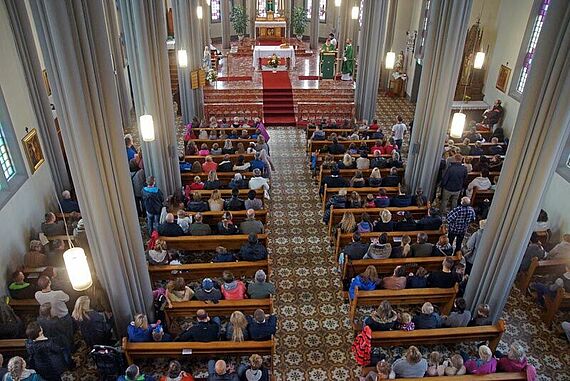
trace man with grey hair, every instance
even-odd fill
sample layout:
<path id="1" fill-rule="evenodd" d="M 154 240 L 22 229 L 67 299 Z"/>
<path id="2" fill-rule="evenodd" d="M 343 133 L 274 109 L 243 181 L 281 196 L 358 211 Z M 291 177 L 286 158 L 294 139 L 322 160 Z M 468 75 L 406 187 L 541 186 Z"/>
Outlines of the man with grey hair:
<path id="1" fill-rule="evenodd" d="M 247 292 L 251 299 L 263 299 L 269 297 L 275 293 L 275 287 L 273 284 L 266 281 L 267 276 L 265 272 L 261 269 L 256 271 L 253 283 L 249 283 Z"/>
<path id="2" fill-rule="evenodd" d="M 528 364 L 524 348 L 520 344 L 516 343 L 512 343 L 506 356 L 499 356 L 497 364 L 497 371 L 502 372 L 526 372 L 528 377 L 532 371 L 534 377 L 530 377 L 527 379 L 536 379 L 536 371 L 532 365 Z M 532 370 L 527 368 L 532 367 Z"/>
<path id="3" fill-rule="evenodd" d="M 417 236 L 417 243 L 411 244 L 411 257 L 428 257 L 432 255 L 433 249 L 433 244 L 428 242 L 428 235 L 424 232 L 420 232 Z"/>
<path id="4" fill-rule="evenodd" d="M 216 360 L 211 359 L 208 363 L 208 381 L 238 381 L 239 379 L 237 374 L 232 367 L 228 366 L 224 360 Z"/>
<path id="5" fill-rule="evenodd" d="M 264 226 L 262 222 L 255 219 L 255 210 L 249 208 L 246 213 L 246 220 L 240 223 L 239 230 L 244 234 L 263 234 L 264 230 Z"/>
<path id="6" fill-rule="evenodd" d="M 448 230 L 449 241 L 452 245 L 455 238 L 456 240 L 454 252 L 456 252 L 461 249 L 463 240 L 468 227 L 469 227 L 470 223 L 476 220 L 476 215 L 474 210 L 470 205 L 471 201 L 469 197 L 463 197 L 461 200 L 461 204 L 450 211 L 447 216 Z"/>
<path id="7" fill-rule="evenodd" d="M 175 237 L 184 235 L 183 229 L 176 223 L 174 215 L 171 213 L 167 213 L 164 223 L 159 225 L 158 232 L 160 236 L 171 237 Z"/>
<path id="8" fill-rule="evenodd" d="M 80 211 L 77 201 L 71 199 L 71 195 L 70 191 L 66 190 L 65 189 L 62 193 L 62 200 L 60 201 L 60 205 L 63 212 L 64 213 L 70 213 L 75 212 L 79 213 Z"/>
<path id="9" fill-rule="evenodd" d="M 479 221 L 479 229 L 474 233 L 470 236 L 466 244 L 462 249 L 464 258 L 466 259 L 466 273 L 469 274 L 473 266 L 477 252 L 484 230 L 487 221 L 488 220 L 484 219 Z"/>

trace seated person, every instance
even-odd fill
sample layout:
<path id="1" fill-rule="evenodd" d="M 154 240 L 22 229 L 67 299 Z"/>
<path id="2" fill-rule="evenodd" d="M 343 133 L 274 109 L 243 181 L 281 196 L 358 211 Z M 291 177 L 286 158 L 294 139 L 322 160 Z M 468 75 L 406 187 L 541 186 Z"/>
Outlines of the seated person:
<path id="1" fill-rule="evenodd" d="M 193 178 L 193 182 L 189 185 L 190 190 L 192 191 L 203 190 L 204 188 L 204 184 L 201 180 L 200 176 L 196 176 Z"/>
<path id="2" fill-rule="evenodd" d="M 191 216 L 186 214 L 186 213 L 183 209 L 179 209 L 177 213 L 177 223 L 185 234 L 188 234 L 190 226 L 192 222 L 192 218 Z"/>
<path id="3" fill-rule="evenodd" d="M 395 374 L 397 378 L 419 378 L 423 377 L 427 370 L 428 366 L 427 362 L 422 356 L 420 351 L 414 346 L 410 346 L 407 350 L 404 357 L 397 359 L 392 365 L 392 369 Z"/>
<path id="4" fill-rule="evenodd" d="M 211 148 L 210 153 L 212 155 L 220 155 L 223 153 L 223 149 L 219 147 L 219 145 L 218 143 L 214 143 L 212 146 L 212 150 Z M 223 135 L 221 135 L 225 133 L 223 131 L 222 133 L 219 138 L 220 139 L 224 139 L 228 137 Z M 206 172 L 210 172 L 208 171 L 203 171 Z"/>
<path id="5" fill-rule="evenodd" d="M 390 167 L 387 160 L 383 157 L 381 155 L 381 151 L 378 150 L 373 153 L 373 157 L 371 161 L 370 166 L 372 168 L 377 168 L 381 169 L 384 168 L 388 168 Z"/>
<path id="6" fill-rule="evenodd" d="M 479 190 L 486 190 L 490 189 L 492 184 L 489 178 L 489 169 L 483 168 L 481 172 L 481 176 L 474 178 L 468 185 L 466 192 L 467 197 L 471 198 L 473 194 L 474 188 L 476 188 Z"/>
<path id="7" fill-rule="evenodd" d="M 242 234 L 264 234 L 264 226 L 262 222 L 255 219 L 255 211 L 252 209 L 248 209 L 246 213 L 246 220 L 241 222 L 239 228 Z"/>
<path id="8" fill-rule="evenodd" d="M 548 253 L 548 259 L 552 259 L 556 258 L 563 259 L 570 259 L 570 234 L 564 234 L 560 243 L 556 244 Z"/>
<path id="9" fill-rule="evenodd" d="M 263 359 L 260 355 L 256 354 L 252 354 L 249 358 L 249 364 L 245 365 L 243 364 L 238 367 L 237 372 L 240 380 L 251 381 L 249 380 L 262 381 L 270 381 L 269 370 L 263 366 Z"/>
<path id="10" fill-rule="evenodd" d="M 63 321 L 56 316 L 51 315 L 51 302 L 40 304 L 39 315 L 36 321 L 40 324 L 45 337 L 53 340 L 65 353 L 65 357 L 69 359 L 74 346 L 73 341 L 73 329 L 69 329 Z"/>
<path id="11" fill-rule="evenodd" d="M 471 320 L 471 314 L 470 310 L 466 309 L 466 301 L 462 298 L 457 298 L 454 302 L 454 308 L 450 315 L 443 317 L 443 327 L 466 327 Z"/>
<path id="12" fill-rule="evenodd" d="M 385 189 L 381 188 L 383 189 L 379 189 L 378 196 L 377 194 L 374 200 L 375 204 L 376 208 L 384 208 L 390 206 L 390 199 L 387 195 Z"/>
<path id="13" fill-rule="evenodd" d="M 382 183 L 381 173 L 379 168 L 373 168 L 373 169 L 368 180 L 368 185 L 371 187 L 379 187 L 383 184 Z"/>
<path id="14" fill-rule="evenodd" d="M 251 163 L 250 165 L 249 161 L 248 163 L 245 162 L 245 158 L 243 155 L 239 155 L 241 156 L 238 156 L 237 162 L 233 167 L 233 171 L 246 172 L 250 170 Z"/>
<path id="15" fill-rule="evenodd" d="M 192 212 L 204 212 L 209 210 L 209 206 L 208 202 L 202 200 L 201 193 L 196 191 L 191 194 L 191 201 L 189 201 L 187 205 L 187 209 Z"/>
<path id="16" fill-rule="evenodd" d="M 15 271 L 12 275 L 12 282 L 8 286 L 8 290 L 11 298 L 16 299 L 33 299 L 36 291 L 36 287 L 25 281 L 25 274 L 21 271 Z"/>
<path id="17" fill-rule="evenodd" d="M 411 252 L 411 239 L 409 235 L 403 235 L 401 239 L 400 245 L 397 246 L 395 245 L 392 246 L 392 251 L 390 257 L 391 258 L 405 258 L 409 256 Z"/>
<path id="18" fill-rule="evenodd" d="M 382 233 L 378 238 L 372 236 L 370 240 L 371 241 L 367 251 L 363 259 L 385 259 L 390 257 L 392 250 L 391 244 L 388 241 L 388 237 L 386 233 Z"/>
<path id="19" fill-rule="evenodd" d="M 25 254 L 24 259 L 24 266 L 34 268 L 47 266 L 49 261 L 48 262 L 48 257 L 44 252 L 44 248 L 40 240 L 30 240 L 30 250 Z"/>
<path id="20" fill-rule="evenodd" d="M 253 317 L 249 316 L 247 317 L 248 321 L 248 327 L 249 335 L 251 339 L 257 341 L 261 341 L 270 340 L 276 331 L 277 323 L 277 319 L 276 315 L 266 315 L 262 309 L 257 309 L 254 313 Z"/>
<path id="21" fill-rule="evenodd" d="M 246 299 L 247 297 L 245 284 L 240 280 L 236 280 L 232 272 L 225 270 L 222 275 L 223 284 L 221 286 L 221 292 L 225 300 L 237 300 Z"/>
<path id="22" fill-rule="evenodd" d="M 70 213 L 75 212 L 80 213 L 80 211 L 79 206 L 77 201 L 71 199 L 71 194 L 68 190 L 64 190 L 62 193 L 62 200 L 60 201 L 60 205 L 63 213 Z"/>
<path id="23" fill-rule="evenodd" d="M 17 316 L 11 306 L 7 304 L 6 298 L 2 298 L 0 301 L 0 340 L 6 339 L 10 339 L 21 338 L 24 333 L 24 324 L 21 319 Z"/>
<path id="24" fill-rule="evenodd" d="M 208 381 L 238 381 L 239 379 L 237 374 L 232 370 L 234 369 L 227 366 L 225 361 L 221 360 L 216 361 L 214 360 L 208 360 Z"/>
<path id="25" fill-rule="evenodd" d="M 406 194 L 408 190 L 407 187 L 403 185 L 399 185 L 399 191 L 398 195 L 390 199 L 390 206 L 395 207 L 407 207 L 411 205 L 412 203 L 412 197 Z"/>
<path id="26" fill-rule="evenodd" d="M 26 335 L 28 339 L 26 342 L 26 350 L 29 357 L 30 367 L 34 368 L 39 375 L 44 379 L 49 381 L 54 380 L 59 380 L 64 372 L 68 369 L 71 364 L 71 359 L 66 359 L 64 352 L 60 346 L 52 339 L 46 337 L 39 323 L 35 322 L 30 322 L 26 329 Z"/>
<path id="27" fill-rule="evenodd" d="M 383 209 L 380 213 L 380 220 L 375 220 L 373 226 L 373 230 L 376 232 L 389 232 L 394 230 L 395 224 L 392 220 L 392 216 L 391 212 L 387 209 Z"/>
<path id="28" fill-rule="evenodd" d="M 452 270 L 454 264 L 454 260 L 450 257 L 445 257 L 442 264 L 442 270 L 432 272 L 428 277 L 428 287 L 446 288 L 450 288 L 454 286 L 456 282 Z"/>
<path id="29" fill-rule="evenodd" d="M 491 142 L 491 143 L 495 144 L 489 147 L 489 152 L 493 155 L 502 155 L 506 153 L 503 145 L 501 144 L 499 144 L 499 139 L 496 137 L 492 137 Z"/>
<path id="30" fill-rule="evenodd" d="M 469 155 L 474 156 L 479 156 L 484 154 L 484 151 L 482 147 L 482 142 L 480 141 L 475 141 L 475 144 L 472 146 L 470 146 L 470 150 Z"/>
<path id="31" fill-rule="evenodd" d="M 223 159 L 218 165 L 218 172 L 232 172 L 233 170 L 233 164 L 230 158 L 230 156 L 231 155 L 227 154 L 225 155 L 224 155 Z"/>
<path id="32" fill-rule="evenodd" d="M 170 259 L 167 249 L 166 241 L 159 239 L 158 238 L 154 244 L 154 248 L 149 246 L 147 253 L 147 259 L 149 264 L 153 265 L 168 264 Z M 158 232 L 152 234 L 155 234 L 158 236 Z"/>
<path id="33" fill-rule="evenodd" d="M 408 275 L 407 282 L 407 288 L 426 288 L 427 286 L 427 276 L 428 272 L 425 268 L 420 266 L 421 267 L 418 267 L 415 273 L 411 273 Z"/>
<path id="34" fill-rule="evenodd" d="M 165 223 L 159 225 L 158 230 L 159 235 L 167 237 L 175 237 L 184 235 L 184 231 L 182 229 L 177 223 L 172 213 L 168 213 L 166 216 Z"/>
<path id="35" fill-rule="evenodd" d="M 233 262 L 237 261 L 237 259 L 235 255 L 227 250 L 226 248 L 222 246 L 218 246 L 215 251 L 215 255 L 212 260 L 212 262 L 216 263 L 223 262 Z"/>
<path id="36" fill-rule="evenodd" d="M 393 310 L 389 301 L 385 300 L 382 301 L 377 309 L 371 313 L 371 315 L 364 320 L 364 325 L 369 326 L 372 331 L 386 331 L 390 330 L 397 329 L 398 325 L 398 314 Z"/>
<path id="37" fill-rule="evenodd" d="M 381 279 L 379 277 L 376 268 L 372 265 L 368 265 L 364 272 L 360 274 L 353 278 L 349 287 L 349 298 L 352 300 L 354 297 L 355 288 L 358 287 L 362 291 L 368 291 L 375 290 L 380 283 Z"/>
<path id="38" fill-rule="evenodd" d="M 368 213 L 363 213 L 361 216 L 361 220 L 357 225 L 357 231 L 360 233 L 367 233 L 372 231 L 373 227 Z M 355 196 L 359 195 L 355 192 L 352 193 L 357 195 Z M 362 208 L 362 205 L 358 206 Z M 355 206 L 350 206 L 353 207 Z"/>
<path id="39" fill-rule="evenodd" d="M 337 137 L 333 138 L 332 142 L 333 143 L 328 145 L 328 152 L 333 155 L 344 154 L 346 149 L 344 145 L 339 143 Z"/>
<path id="40" fill-rule="evenodd" d="M 210 155 L 209 155 L 205 157 L 205 161 L 202 165 L 202 171 L 205 173 L 209 173 L 212 171 L 216 172 L 218 165 L 215 161 L 214 161 L 212 156 Z M 211 153 L 212 154 L 214 154 L 213 149 Z"/>
<path id="41" fill-rule="evenodd" d="M 434 312 L 434 308 L 432 304 L 427 302 L 422 305 L 421 313 L 414 316 L 413 321 L 415 325 L 415 329 L 430 329 L 437 328 L 441 327 L 442 323 L 442 319 L 438 313 Z"/>
<path id="42" fill-rule="evenodd" d="M 239 191 L 237 188 L 233 188 L 232 191 L 232 195 L 230 199 L 225 202 L 224 208 L 225 210 L 234 211 L 245 210 L 245 201 L 240 198 L 239 197 Z"/>
<path id="43" fill-rule="evenodd" d="M 370 150 L 373 155 L 375 155 L 376 152 L 380 152 L 378 153 L 382 154 L 383 145 L 382 140 L 376 140 L 374 145 L 372 146 Z"/>
<path id="44" fill-rule="evenodd" d="M 354 169 L 356 165 L 354 158 L 352 157 L 350 153 L 345 153 L 342 160 L 339 160 L 337 164 L 339 169 Z"/>
<path id="45" fill-rule="evenodd" d="M 453 254 L 453 248 L 451 244 L 447 235 L 444 234 L 439 236 L 438 242 L 433 246 L 433 251 L 431 255 L 434 256 L 452 256 Z"/>
<path id="46" fill-rule="evenodd" d="M 363 259 L 364 255 L 366 254 L 368 250 L 369 244 L 361 241 L 361 235 L 358 231 L 352 234 L 352 242 L 345 246 L 341 251 L 340 258 L 344 258 L 345 254 L 350 260 L 356 260 Z"/>
<path id="47" fill-rule="evenodd" d="M 198 155 L 201 156 L 206 156 L 210 155 L 210 150 L 209 152 L 208 146 L 206 143 L 202 143 L 204 144 L 201 144 L 200 149 L 198 152 Z M 201 140 L 203 140 L 202 138 Z"/>
<path id="48" fill-rule="evenodd" d="M 263 244 L 259 241 L 256 234 L 252 233 L 248 235 L 248 242 L 244 243 L 240 248 L 239 255 L 239 259 L 243 261 L 255 261 L 267 259 L 268 254 L 267 250 Z"/>
<path id="49" fill-rule="evenodd" d="M 195 292 L 195 297 L 197 300 L 214 302 L 215 303 L 222 299 L 222 295 L 220 289 L 216 288 L 212 279 L 208 278 L 204 278 L 200 285 L 196 287 Z"/>
<path id="50" fill-rule="evenodd" d="M 216 171 L 213 170 L 208 172 L 208 175 L 207 180 L 204 184 L 204 189 L 207 190 L 213 190 L 223 188 L 222 184 L 217 175 Z"/>
<path id="51" fill-rule="evenodd" d="M 129 325 L 127 329 L 127 333 L 129 342 L 149 342 L 153 341 L 152 334 L 153 329 L 160 325 L 160 320 L 155 324 L 149 324 L 148 321 L 147 316 L 143 314 L 136 314 L 133 321 Z"/>
<path id="52" fill-rule="evenodd" d="M 466 374 L 466 370 L 464 365 L 464 361 L 461 355 L 459 354 L 453 354 L 447 364 L 447 365 L 444 371 L 446 376 L 459 376 L 464 375 Z"/>
<path id="53" fill-rule="evenodd" d="M 249 333 L 247 329 L 248 322 L 244 314 L 240 311 L 234 311 L 230 316 L 229 321 L 226 326 L 226 332 L 225 336 L 226 340 L 228 340 L 236 342 L 240 342 L 244 341 L 249 340 Z"/>
<path id="54" fill-rule="evenodd" d="M 217 227 L 218 234 L 223 235 L 229 235 L 240 234 L 239 229 L 232 221 L 232 216 L 231 212 L 228 211 L 224 212 L 224 213 L 220 222 L 218 222 Z"/>
<path id="55" fill-rule="evenodd" d="M 165 376 L 160 377 L 159 381 L 195 381 L 192 375 L 183 371 L 181 365 L 178 361 L 174 360 L 169 363 L 168 371 Z M 138 378 L 133 379 L 137 380 Z"/>
<path id="56" fill-rule="evenodd" d="M 263 204 L 262 200 L 256 197 L 257 195 L 256 191 L 252 190 L 249 190 L 248 193 L 247 198 L 245 201 L 245 209 L 259 210 L 263 209 Z"/>
<path id="57" fill-rule="evenodd" d="M 365 170 L 370 168 L 370 159 L 368 159 L 368 157 L 367 153 L 363 152 L 364 153 L 361 153 L 359 158 L 356 159 L 356 168 L 360 170 Z"/>
<path id="58" fill-rule="evenodd" d="M 433 251 L 434 245 L 428 242 L 428 235 L 424 232 L 422 232 L 417 234 L 417 242 L 411 245 L 411 257 L 427 257 L 431 256 Z"/>
<path id="59" fill-rule="evenodd" d="M 264 189 L 265 191 L 269 191 L 269 181 L 267 178 L 263 178 L 261 175 L 261 171 L 257 168 L 253 170 L 253 176 L 249 181 L 249 189 L 257 190 L 260 189 Z"/>
<path id="60" fill-rule="evenodd" d="M 565 268 L 566 272 L 562 274 L 558 277 L 552 282 L 542 283 L 544 282 L 535 282 L 531 283 L 530 288 L 531 290 L 535 290 L 537 294 L 537 302 L 544 307 L 545 303 L 545 296 L 548 296 L 554 299 L 559 288 L 560 289 L 564 289 L 566 293 L 570 293 L 570 264 L 566 264 Z"/>
<path id="61" fill-rule="evenodd" d="M 387 162 L 387 167 L 402 168 L 403 164 L 399 151 L 398 151 L 394 149 L 391 153 L 391 157 Z"/>
<path id="62" fill-rule="evenodd" d="M 398 170 L 396 167 L 392 167 L 388 176 L 384 177 L 382 180 L 382 186 L 385 187 L 396 187 L 399 185 L 400 181 L 400 177 L 398 174 Z"/>
<path id="63" fill-rule="evenodd" d="M 324 191 L 324 187 L 326 184 L 328 188 L 343 188 L 349 186 L 349 182 L 344 178 L 339 176 L 339 170 L 336 166 L 331 169 L 331 174 L 324 177 L 320 189 L 320 195 L 322 195 Z"/>
<path id="64" fill-rule="evenodd" d="M 488 374 L 495 373 L 497 369 L 497 361 L 493 355 L 492 351 L 489 347 L 485 345 L 481 345 L 478 351 L 479 359 L 469 359 L 465 361 L 465 366 L 468 374 Z"/>
<path id="65" fill-rule="evenodd" d="M 181 342 L 207 342 L 218 341 L 220 337 L 220 323 L 219 318 L 215 317 L 211 319 L 204 309 L 200 309 L 196 312 L 197 322 L 180 334 L 174 341 Z"/>
<path id="66" fill-rule="evenodd" d="M 191 300 L 194 295 L 194 291 L 190 287 L 186 285 L 185 279 L 181 277 L 177 277 L 172 281 L 168 282 L 166 289 L 166 297 L 170 308 L 173 302 L 182 302 Z"/>
<path id="67" fill-rule="evenodd" d="M 41 225 L 41 231 L 48 237 L 59 235 L 66 235 L 66 229 L 65 225 L 63 221 L 56 221 L 56 217 L 54 213 L 49 212 L 44 215 L 44 221 Z"/>
<path id="68" fill-rule="evenodd" d="M 467 138 L 472 142 L 484 141 L 482 136 L 477 130 L 476 126 L 474 122 L 470 122 L 469 128 L 469 132 L 466 135 Z"/>
<path id="69" fill-rule="evenodd" d="M 395 379 L 395 373 L 393 372 L 390 364 L 384 360 L 380 360 L 376 365 L 375 369 L 368 372 L 365 377 L 360 378 L 361 381 L 375 381 L 387 379 Z"/>
<path id="70" fill-rule="evenodd" d="M 256 152 L 254 156 L 254 158 L 250 163 L 250 170 L 252 171 L 255 169 L 259 169 L 263 174 L 263 172 L 266 168 L 266 165 L 263 160 L 260 159 L 260 152 Z"/>
<path id="71" fill-rule="evenodd" d="M 440 215 L 440 211 L 436 208 L 430 207 L 428 209 L 427 215 L 419 220 L 417 223 L 417 229 L 426 231 L 431 230 L 439 230 L 442 224 L 442 220 Z"/>
<path id="72" fill-rule="evenodd" d="M 423 193 L 423 189 L 420 187 L 418 187 L 414 196 L 412 196 L 412 205 L 418 206 L 422 207 L 428 205 L 428 201 L 426 196 Z"/>
<path id="73" fill-rule="evenodd" d="M 494 171 L 498 172 L 502 169 L 503 161 L 503 160 L 499 154 L 494 154 L 489 161 L 488 166 L 489 171 Z"/>
<path id="74" fill-rule="evenodd" d="M 194 221 L 190 226 L 189 230 L 189 234 L 192 236 L 201 236 L 208 235 L 212 234 L 210 226 L 202 222 L 203 218 L 201 213 L 197 213 L 194 217 Z"/>
<path id="75" fill-rule="evenodd" d="M 405 211 L 403 219 L 397 222 L 395 228 L 396 231 L 412 231 L 417 230 L 417 226 L 415 220 L 414 220 L 412 215 L 409 211 Z"/>
<path id="76" fill-rule="evenodd" d="M 490 317 L 490 306 L 487 304 L 479 304 L 476 309 L 474 318 L 469 322 L 469 326 L 481 326 L 490 325 L 492 324 L 492 320 Z"/>
<path id="77" fill-rule="evenodd" d="M 316 128 L 312 135 L 311 134 L 310 140 L 314 140 L 321 141 L 325 140 L 326 134 L 320 126 L 316 126 Z M 309 128 L 311 128 L 311 125 L 309 125 Z"/>
<path id="78" fill-rule="evenodd" d="M 254 282 L 248 283 L 247 292 L 250 298 L 255 299 L 262 299 L 267 298 L 275 294 L 275 286 L 271 283 L 266 281 L 267 277 L 266 273 L 261 269 L 256 271 L 254 278 Z"/>
<path id="79" fill-rule="evenodd" d="M 540 261 L 546 257 L 546 252 L 543 247 L 536 232 L 533 232 L 531 235 L 530 242 L 526 249 L 519 270 L 519 272 L 528 270 L 531 264 L 532 258 L 536 258 Z"/>
<path id="80" fill-rule="evenodd" d="M 350 187 L 359 188 L 365 187 L 366 185 L 366 181 L 363 176 L 362 171 L 358 170 L 357 170 L 354 175 L 351 179 L 349 183 Z"/>
<path id="81" fill-rule="evenodd" d="M 533 378 L 528 379 L 536 379 L 536 370 L 533 366 L 529 364 L 525 355 L 525 351 L 521 344 L 516 343 L 510 344 L 509 350 L 506 356 L 499 357 L 497 365 L 497 371 L 502 372 L 525 372 Z"/>
<path id="82" fill-rule="evenodd" d="M 382 280 L 382 288 L 390 290 L 400 290 L 406 288 L 406 282 L 407 280 L 406 275 L 406 271 L 404 266 L 397 266 L 393 272 L 392 276 L 388 277 L 384 277 Z"/>

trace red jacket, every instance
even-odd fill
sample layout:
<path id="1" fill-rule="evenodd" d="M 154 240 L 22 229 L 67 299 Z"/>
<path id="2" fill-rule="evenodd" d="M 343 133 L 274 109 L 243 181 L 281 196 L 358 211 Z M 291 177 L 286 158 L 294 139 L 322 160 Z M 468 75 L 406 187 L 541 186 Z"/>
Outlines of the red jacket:
<path id="1" fill-rule="evenodd" d="M 223 294 L 224 299 L 229 300 L 237 300 L 246 299 L 247 297 L 246 291 L 246 287 L 242 281 L 237 280 L 229 284 L 224 283 L 221 288 L 222 296 Z"/>

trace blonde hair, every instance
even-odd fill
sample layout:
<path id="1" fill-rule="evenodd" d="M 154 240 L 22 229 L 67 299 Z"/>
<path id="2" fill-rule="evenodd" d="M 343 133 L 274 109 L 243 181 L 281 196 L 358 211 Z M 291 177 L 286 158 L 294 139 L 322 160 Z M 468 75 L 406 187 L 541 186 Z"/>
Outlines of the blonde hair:
<path id="1" fill-rule="evenodd" d="M 361 275 L 362 278 L 365 278 L 369 280 L 374 281 L 378 280 L 378 274 L 376 269 L 375 266 L 371 265 L 369 265 Z"/>
<path id="2" fill-rule="evenodd" d="M 353 160 L 352 156 L 348 153 L 347 153 L 343 156 L 343 160 L 342 161 L 345 166 L 351 166 L 353 162 Z"/>
<path id="3" fill-rule="evenodd" d="M 381 178 L 381 172 L 379 168 L 375 167 L 372 171 L 370 175 L 370 178 L 374 178 L 379 179 Z"/>
<path id="4" fill-rule="evenodd" d="M 392 216 L 391 212 L 387 209 L 384 209 L 380 212 L 380 216 L 383 223 L 387 223 L 391 221 L 392 217 Z"/>
<path id="5" fill-rule="evenodd" d="M 158 239 L 155 243 L 154 251 L 163 251 L 167 249 L 167 246 L 166 241 L 162 240 L 163 239 Z"/>
<path id="6" fill-rule="evenodd" d="M 252 369 L 256 370 L 261 368 L 263 363 L 263 360 L 261 356 L 257 354 L 253 354 L 249 357 L 249 361 Z"/>
<path id="7" fill-rule="evenodd" d="M 420 352 L 417 347 L 414 346 L 410 346 L 407 350 L 405 354 L 405 356 L 408 362 L 415 364 L 421 361 L 422 357 Z"/>
<path id="8" fill-rule="evenodd" d="M 412 318 L 410 314 L 408 313 L 402 313 L 400 317 L 401 323 L 407 324 L 411 322 Z"/>
<path id="9" fill-rule="evenodd" d="M 145 329 L 145 330 L 148 329 L 148 320 L 146 315 L 142 314 L 136 314 L 134 317 L 134 325 L 135 327 Z"/>
<path id="10" fill-rule="evenodd" d="M 236 342 L 240 342 L 244 341 L 244 332 L 247 328 L 247 324 L 248 324 L 247 320 L 245 316 L 242 312 L 238 311 L 234 311 L 230 317 L 230 322 L 233 327 L 232 337 L 232 341 Z"/>
<path id="11" fill-rule="evenodd" d="M 341 196 L 346 196 L 347 194 L 347 190 L 346 188 L 342 188 L 338 191 L 338 195 Z"/>
<path id="12" fill-rule="evenodd" d="M 200 183 L 201 181 L 201 180 L 200 176 L 195 176 L 194 178 L 194 182 L 196 183 Z"/>
<path id="13" fill-rule="evenodd" d="M 342 232 L 347 233 L 353 232 L 356 227 L 357 224 L 353 213 L 349 212 L 345 212 L 339 224 L 339 228 L 340 228 Z"/>
<path id="14" fill-rule="evenodd" d="M 488 361 L 492 358 L 492 354 L 493 355 L 491 350 L 488 346 L 484 345 L 481 345 L 478 350 L 479 356 L 482 360 L 487 361 Z"/>
<path id="15" fill-rule="evenodd" d="M 428 359 L 428 364 L 431 366 L 437 366 L 441 364 L 442 362 L 442 356 L 439 352 L 435 351 L 432 351 L 429 356 Z"/>
<path id="16" fill-rule="evenodd" d="M 85 319 L 89 320 L 89 316 L 88 316 L 87 312 L 90 311 L 90 300 L 88 296 L 84 295 L 79 297 L 76 301 L 74 309 L 72 313 L 72 316 L 74 320 L 78 321 L 82 321 Z"/>
<path id="17" fill-rule="evenodd" d="M 220 191 L 217 189 L 216 189 L 211 193 L 210 200 L 215 201 L 222 199 Z"/>
<path id="18" fill-rule="evenodd" d="M 212 156 L 210 155 L 208 155 L 205 157 L 205 161 L 208 162 L 212 162 L 213 160 Z M 215 143 L 214 145 L 216 145 Z"/>
<path id="19" fill-rule="evenodd" d="M 453 376 L 457 374 L 463 367 L 464 363 L 462 356 L 458 354 L 454 354 L 450 359 L 450 363 L 448 367 L 446 367 L 445 371 L 445 375 L 449 376 Z"/>
<path id="20" fill-rule="evenodd" d="M 13 381 L 20 381 L 23 373 L 26 369 L 26 363 L 25 361 L 22 357 L 16 356 L 10 359 L 7 366 L 7 369 Z"/>
<path id="21" fill-rule="evenodd" d="M 429 302 L 425 302 L 427 303 L 424 303 L 421 309 L 421 312 L 424 314 L 431 314 L 434 312 L 434 308 L 432 304 Z"/>

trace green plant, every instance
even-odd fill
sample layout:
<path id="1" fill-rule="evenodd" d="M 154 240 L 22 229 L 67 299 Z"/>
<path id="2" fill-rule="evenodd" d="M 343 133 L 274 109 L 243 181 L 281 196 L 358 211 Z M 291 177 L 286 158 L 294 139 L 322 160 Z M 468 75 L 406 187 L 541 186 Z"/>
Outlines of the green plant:
<path id="1" fill-rule="evenodd" d="M 230 21 L 234 30 L 235 30 L 238 35 L 244 35 L 247 28 L 248 18 L 245 7 L 241 5 L 237 5 L 232 8 L 230 15 Z"/>
<path id="2" fill-rule="evenodd" d="M 294 7 L 291 20 L 291 26 L 293 30 L 296 35 L 303 35 L 305 31 L 306 27 L 308 23 L 308 20 L 305 8 L 301 7 Z"/>

